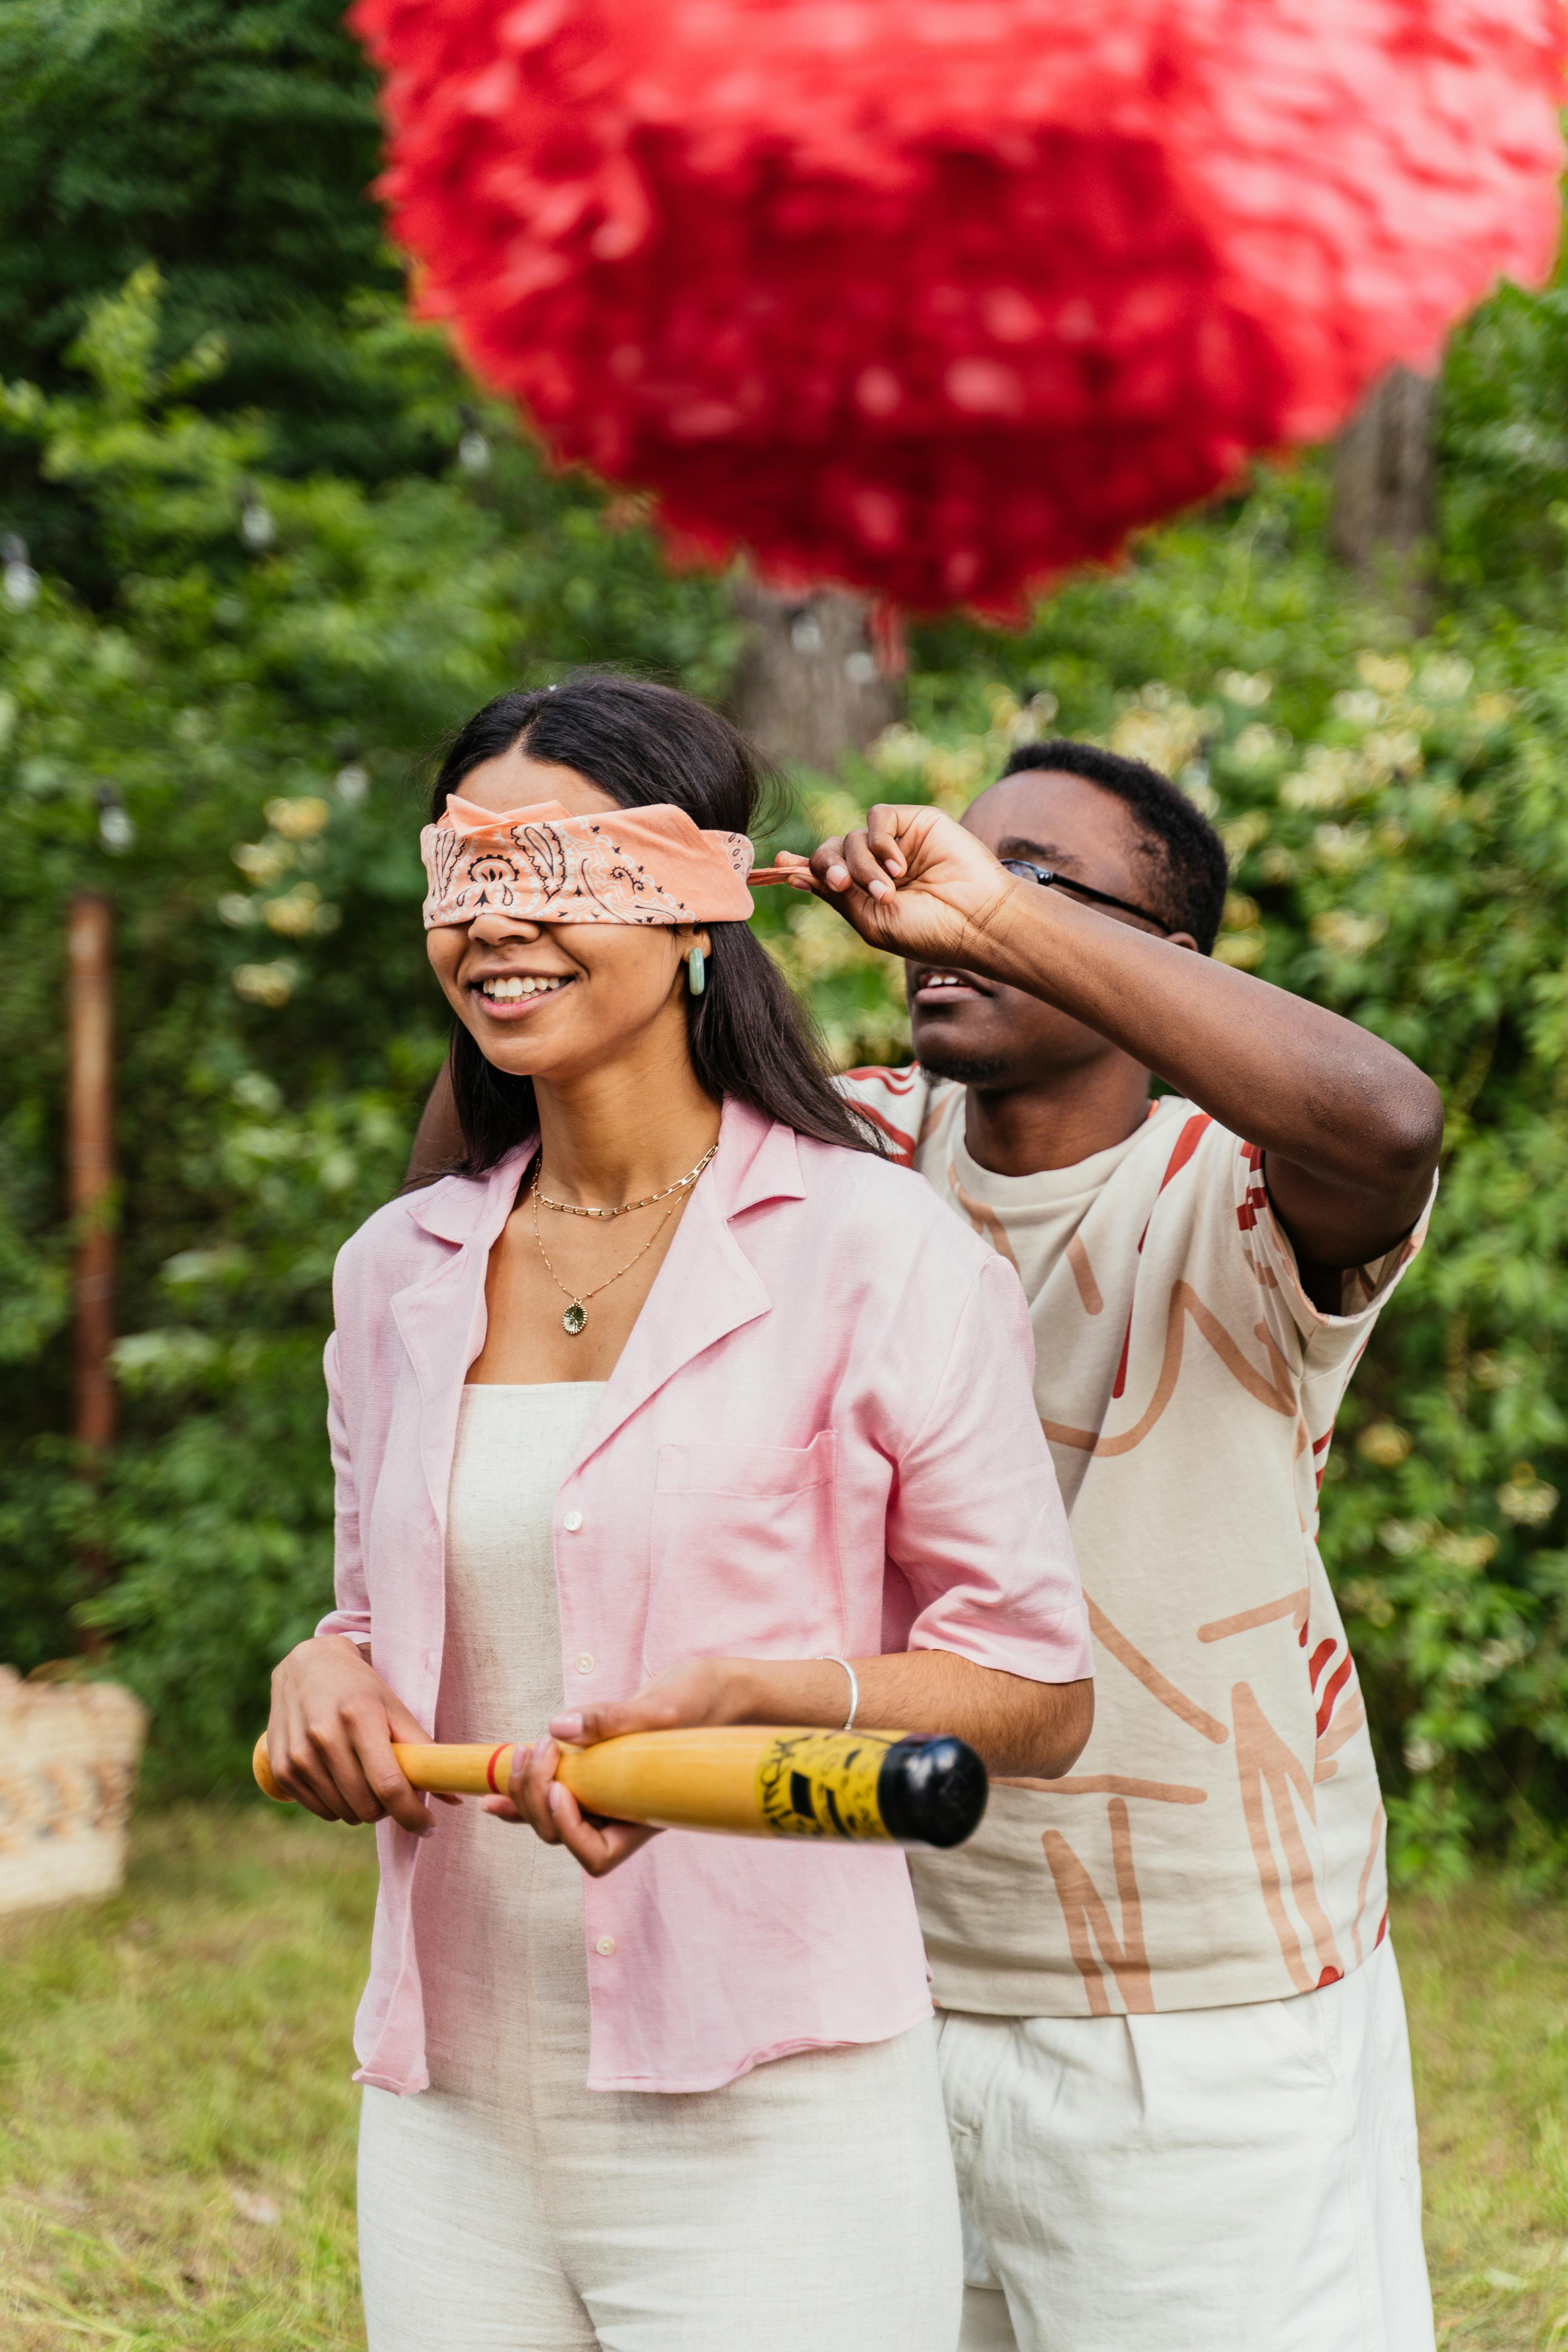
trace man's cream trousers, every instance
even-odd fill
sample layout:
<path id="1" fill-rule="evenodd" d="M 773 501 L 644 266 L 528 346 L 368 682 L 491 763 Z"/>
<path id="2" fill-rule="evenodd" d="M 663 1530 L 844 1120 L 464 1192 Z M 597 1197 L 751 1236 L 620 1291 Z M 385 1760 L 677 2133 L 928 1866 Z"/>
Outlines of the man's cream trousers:
<path id="1" fill-rule="evenodd" d="M 941 2060 L 964 2221 L 967 2282 L 961 2352 L 1433 2352 L 1433 2320 L 1422 2245 L 1416 2131 L 1403 1998 L 1393 1951 L 1386 1942 L 1348 1979 L 1294 1999 L 1258 2005 L 1131 2017 L 1018 2020 L 949 2012 L 941 2021 Z"/>

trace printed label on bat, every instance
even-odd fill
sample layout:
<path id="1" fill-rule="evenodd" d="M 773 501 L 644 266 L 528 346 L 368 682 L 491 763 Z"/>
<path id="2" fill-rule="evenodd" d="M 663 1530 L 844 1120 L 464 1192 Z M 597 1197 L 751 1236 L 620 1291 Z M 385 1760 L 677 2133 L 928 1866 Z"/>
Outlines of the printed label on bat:
<path id="1" fill-rule="evenodd" d="M 878 1801 L 879 1775 L 891 1741 L 869 1736 L 802 1731 L 771 1741 L 759 1762 L 756 1779 L 757 1801 L 764 1822 L 774 1833 L 791 1837 L 889 1842 Z"/>

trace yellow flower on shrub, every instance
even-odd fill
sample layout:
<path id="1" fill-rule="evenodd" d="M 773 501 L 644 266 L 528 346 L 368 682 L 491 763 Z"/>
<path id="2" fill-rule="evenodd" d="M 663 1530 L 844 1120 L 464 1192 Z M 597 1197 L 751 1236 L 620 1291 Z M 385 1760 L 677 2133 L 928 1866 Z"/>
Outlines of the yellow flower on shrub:
<path id="1" fill-rule="evenodd" d="M 233 862 L 258 887 L 265 888 L 279 880 L 295 863 L 295 855 L 292 846 L 278 838 L 256 843 L 240 843 L 231 852 Z"/>
<path id="2" fill-rule="evenodd" d="M 1515 1465 L 1510 1478 L 1497 1489 L 1496 1501 L 1504 1516 L 1521 1526 L 1541 1526 L 1552 1516 L 1560 1497 L 1558 1488 L 1537 1476 L 1531 1463 L 1521 1462 Z"/>
<path id="3" fill-rule="evenodd" d="M 1382 1420 L 1370 1424 L 1356 1440 L 1357 1452 L 1379 1467 L 1392 1468 L 1403 1462 L 1411 1454 L 1413 1442 L 1408 1433 L 1391 1421 Z"/>
<path id="4" fill-rule="evenodd" d="M 265 812 L 269 826 L 284 839 L 293 842 L 310 839 L 323 830 L 330 821 L 331 810 L 325 799 L 313 795 L 273 798 L 267 803 Z"/>
<path id="5" fill-rule="evenodd" d="M 1387 921 L 1380 916 L 1359 915 L 1342 908 L 1323 911 L 1310 919 L 1310 930 L 1316 943 L 1346 957 L 1359 957 L 1367 953 L 1384 938 Z"/>
<path id="6" fill-rule="evenodd" d="M 297 968 L 287 959 L 269 963 L 251 963 L 239 966 L 233 974 L 232 984 L 236 993 L 245 1002 L 277 1009 L 287 1003 L 292 995 Z"/>

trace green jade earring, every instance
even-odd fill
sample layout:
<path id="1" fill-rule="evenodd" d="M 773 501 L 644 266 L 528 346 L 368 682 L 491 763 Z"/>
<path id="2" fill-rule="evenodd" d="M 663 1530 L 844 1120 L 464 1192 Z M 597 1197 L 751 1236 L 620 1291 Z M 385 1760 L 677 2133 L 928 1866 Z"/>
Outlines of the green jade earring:
<path id="1" fill-rule="evenodd" d="M 694 997 L 700 996 L 704 992 L 706 983 L 705 959 L 701 949 L 695 945 L 689 950 L 687 960 L 689 992 Z"/>

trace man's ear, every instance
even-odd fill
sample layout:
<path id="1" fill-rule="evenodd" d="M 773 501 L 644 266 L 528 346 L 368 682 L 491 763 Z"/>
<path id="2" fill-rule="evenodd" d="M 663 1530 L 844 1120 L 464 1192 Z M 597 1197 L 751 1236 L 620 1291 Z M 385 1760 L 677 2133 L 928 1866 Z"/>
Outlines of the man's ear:
<path id="1" fill-rule="evenodd" d="M 1185 931 L 1178 931 L 1166 935 L 1166 943 L 1202 953 L 1194 936 Z"/>

